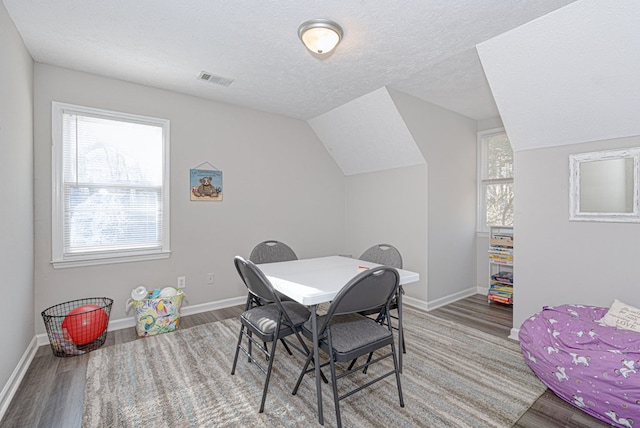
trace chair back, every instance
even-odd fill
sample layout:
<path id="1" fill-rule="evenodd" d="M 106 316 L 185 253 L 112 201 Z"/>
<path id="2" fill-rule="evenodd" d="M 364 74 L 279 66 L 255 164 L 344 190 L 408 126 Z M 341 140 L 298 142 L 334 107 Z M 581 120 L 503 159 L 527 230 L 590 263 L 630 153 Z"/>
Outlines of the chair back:
<path id="1" fill-rule="evenodd" d="M 398 269 L 402 269 L 403 266 L 402 257 L 398 249 L 392 245 L 386 244 L 377 244 L 366 250 L 359 258 L 361 260 L 384 265 L 391 266 Z"/>
<path id="2" fill-rule="evenodd" d="M 285 261 L 298 260 L 296 253 L 287 245 L 279 241 L 269 240 L 270 241 L 265 241 L 255 246 L 250 255 L 249 258 L 255 264 L 279 262 Z"/>
<path id="3" fill-rule="evenodd" d="M 399 274 L 396 269 L 390 266 L 382 266 L 367 270 L 357 275 L 346 284 L 336 296 L 328 308 L 324 324 L 319 331 L 323 331 L 334 316 L 361 312 L 382 307 L 387 307 L 396 294 L 399 283 Z"/>
<path id="4" fill-rule="evenodd" d="M 248 290 L 251 294 L 257 297 L 262 301 L 267 303 L 276 302 L 280 302 L 271 283 L 260 269 L 250 260 L 246 260 L 239 256 L 234 257 L 234 263 L 237 270 Z"/>

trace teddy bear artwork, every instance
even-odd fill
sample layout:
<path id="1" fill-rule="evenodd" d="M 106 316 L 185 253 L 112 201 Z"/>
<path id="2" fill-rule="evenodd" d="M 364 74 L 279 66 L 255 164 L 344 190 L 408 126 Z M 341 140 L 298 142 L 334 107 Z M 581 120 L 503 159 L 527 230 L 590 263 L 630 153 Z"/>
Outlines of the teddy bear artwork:
<path id="1" fill-rule="evenodd" d="M 222 171 L 218 170 L 213 170 L 191 169 L 191 191 L 190 200 L 195 201 L 222 201 Z"/>

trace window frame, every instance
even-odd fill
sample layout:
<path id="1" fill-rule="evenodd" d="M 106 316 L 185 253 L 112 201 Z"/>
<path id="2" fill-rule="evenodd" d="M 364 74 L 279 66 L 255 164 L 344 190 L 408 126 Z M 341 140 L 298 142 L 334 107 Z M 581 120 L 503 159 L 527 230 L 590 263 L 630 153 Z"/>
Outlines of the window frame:
<path id="1" fill-rule="evenodd" d="M 507 178 L 491 179 L 487 178 L 487 173 L 488 167 L 487 163 L 488 157 L 488 150 L 486 142 L 488 137 L 501 134 L 506 134 L 505 127 L 500 127 L 477 132 L 477 208 L 476 231 L 479 236 L 484 236 L 488 237 L 490 232 L 490 227 L 486 223 L 487 211 L 486 186 L 493 184 L 514 184 L 514 178 Z"/>
<path id="2" fill-rule="evenodd" d="M 166 119 L 139 115 L 52 101 L 52 145 L 51 150 L 52 172 L 52 215 L 51 230 L 52 258 L 51 263 L 54 268 L 64 268 L 163 259 L 167 259 L 171 255 L 170 244 L 170 121 Z M 160 247 L 152 249 L 139 249 L 102 251 L 74 255 L 64 254 L 64 247 L 64 175 L 63 154 L 64 150 L 63 133 L 63 117 L 64 113 L 70 113 L 126 122 L 136 123 L 161 127 L 163 136 L 163 169 L 162 190 L 163 194 L 162 211 L 162 238 Z"/>

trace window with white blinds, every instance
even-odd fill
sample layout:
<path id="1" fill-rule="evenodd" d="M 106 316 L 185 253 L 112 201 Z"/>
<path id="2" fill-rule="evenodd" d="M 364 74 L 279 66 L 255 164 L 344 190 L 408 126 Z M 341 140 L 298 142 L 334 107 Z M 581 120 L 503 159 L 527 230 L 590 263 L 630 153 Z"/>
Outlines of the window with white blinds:
<path id="1" fill-rule="evenodd" d="M 53 146 L 52 161 L 53 181 L 52 262 L 55 267 L 64 267 L 134 261 L 169 257 L 169 120 L 102 110 L 54 102 L 52 118 Z"/>

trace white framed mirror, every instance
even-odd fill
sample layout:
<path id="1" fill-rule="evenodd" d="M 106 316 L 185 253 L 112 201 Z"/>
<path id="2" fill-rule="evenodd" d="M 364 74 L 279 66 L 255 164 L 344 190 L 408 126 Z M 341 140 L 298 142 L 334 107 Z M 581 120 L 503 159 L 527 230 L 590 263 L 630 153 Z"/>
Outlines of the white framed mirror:
<path id="1" fill-rule="evenodd" d="M 595 152 L 570 155 L 570 221 L 635 222 L 640 222 L 639 197 L 639 187 L 640 147 L 620 150 Z"/>

